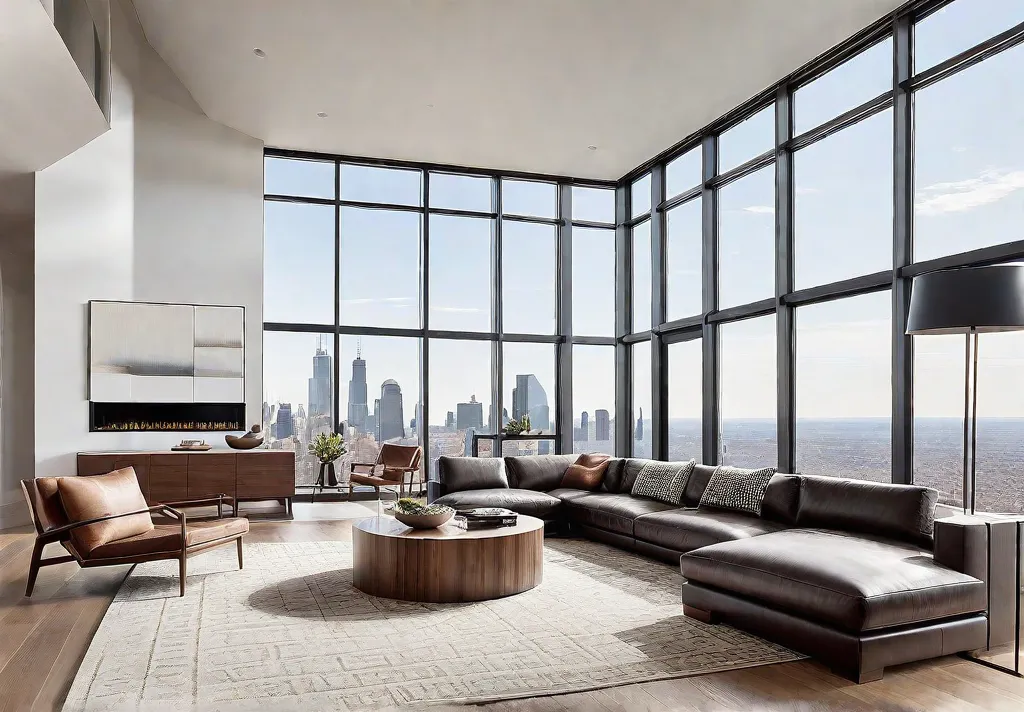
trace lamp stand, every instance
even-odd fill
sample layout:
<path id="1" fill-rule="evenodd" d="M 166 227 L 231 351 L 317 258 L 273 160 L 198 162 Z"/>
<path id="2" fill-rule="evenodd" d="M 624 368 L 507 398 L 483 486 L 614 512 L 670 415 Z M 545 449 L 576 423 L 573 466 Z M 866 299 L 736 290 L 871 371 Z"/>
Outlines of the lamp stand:
<path id="1" fill-rule="evenodd" d="M 977 404 L 979 336 L 974 326 L 965 336 L 965 378 L 963 468 L 963 492 L 962 501 L 964 513 L 968 513 L 968 500 L 970 515 L 976 512 L 976 460 L 977 438 Z"/>

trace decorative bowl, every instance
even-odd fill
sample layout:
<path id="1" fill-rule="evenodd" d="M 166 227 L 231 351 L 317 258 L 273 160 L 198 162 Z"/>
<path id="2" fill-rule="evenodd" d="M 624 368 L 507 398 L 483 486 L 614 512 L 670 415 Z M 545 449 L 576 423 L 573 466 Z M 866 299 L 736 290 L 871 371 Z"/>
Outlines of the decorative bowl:
<path id="1" fill-rule="evenodd" d="M 231 448 L 238 450 L 243 450 L 254 449 L 263 444 L 263 437 L 237 436 L 225 435 L 225 443 Z"/>
<path id="2" fill-rule="evenodd" d="M 417 529 L 427 529 L 440 527 L 449 521 L 456 512 L 452 509 L 435 514 L 418 515 L 410 514 L 404 514 L 397 511 L 393 512 L 396 519 L 407 526 Z"/>

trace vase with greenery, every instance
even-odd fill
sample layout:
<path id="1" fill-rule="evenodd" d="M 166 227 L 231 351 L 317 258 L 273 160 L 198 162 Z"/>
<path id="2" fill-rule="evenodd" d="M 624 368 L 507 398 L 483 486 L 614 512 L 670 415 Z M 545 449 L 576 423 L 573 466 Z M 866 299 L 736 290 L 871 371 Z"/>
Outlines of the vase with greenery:
<path id="1" fill-rule="evenodd" d="M 325 485 L 337 488 L 338 484 L 334 463 L 347 452 L 342 435 L 337 433 L 319 433 L 308 446 L 308 451 L 320 461 L 320 469 L 317 483 L 321 488 Z"/>
<path id="2" fill-rule="evenodd" d="M 528 414 L 524 414 L 519 420 L 510 420 L 504 427 L 504 434 L 512 436 L 528 433 L 531 429 L 531 422 Z"/>

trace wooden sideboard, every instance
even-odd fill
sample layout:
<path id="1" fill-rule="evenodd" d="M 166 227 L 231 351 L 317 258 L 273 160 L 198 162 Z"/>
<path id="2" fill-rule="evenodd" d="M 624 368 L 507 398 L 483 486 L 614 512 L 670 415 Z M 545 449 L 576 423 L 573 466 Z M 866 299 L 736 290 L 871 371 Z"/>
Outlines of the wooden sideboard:
<path id="1" fill-rule="evenodd" d="M 142 491 L 150 504 L 197 499 L 224 494 L 233 499 L 236 513 L 238 501 L 281 500 L 290 516 L 292 499 L 295 495 L 295 455 L 289 451 L 259 449 L 247 451 L 237 451 L 217 449 L 203 452 L 152 451 L 86 452 L 77 454 L 77 475 L 84 476 L 102 474 L 129 466 L 134 468 Z"/>

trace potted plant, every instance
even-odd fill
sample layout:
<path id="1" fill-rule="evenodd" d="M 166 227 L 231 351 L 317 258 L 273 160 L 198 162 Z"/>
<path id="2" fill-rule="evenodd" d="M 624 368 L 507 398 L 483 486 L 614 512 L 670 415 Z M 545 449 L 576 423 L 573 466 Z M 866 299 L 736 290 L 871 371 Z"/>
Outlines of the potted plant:
<path id="1" fill-rule="evenodd" d="M 505 426 L 503 431 L 505 435 L 513 436 L 523 434 L 528 434 L 531 429 L 531 422 L 528 414 L 524 414 L 520 420 L 510 420 Z"/>
<path id="2" fill-rule="evenodd" d="M 334 487 L 338 486 L 334 463 L 347 452 L 342 435 L 337 433 L 319 433 L 308 446 L 308 452 L 318 458 L 320 464 L 319 481 L 322 486 L 325 481 L 324 477 L 325 469 L 327 474 L 327 486 Z"/>

